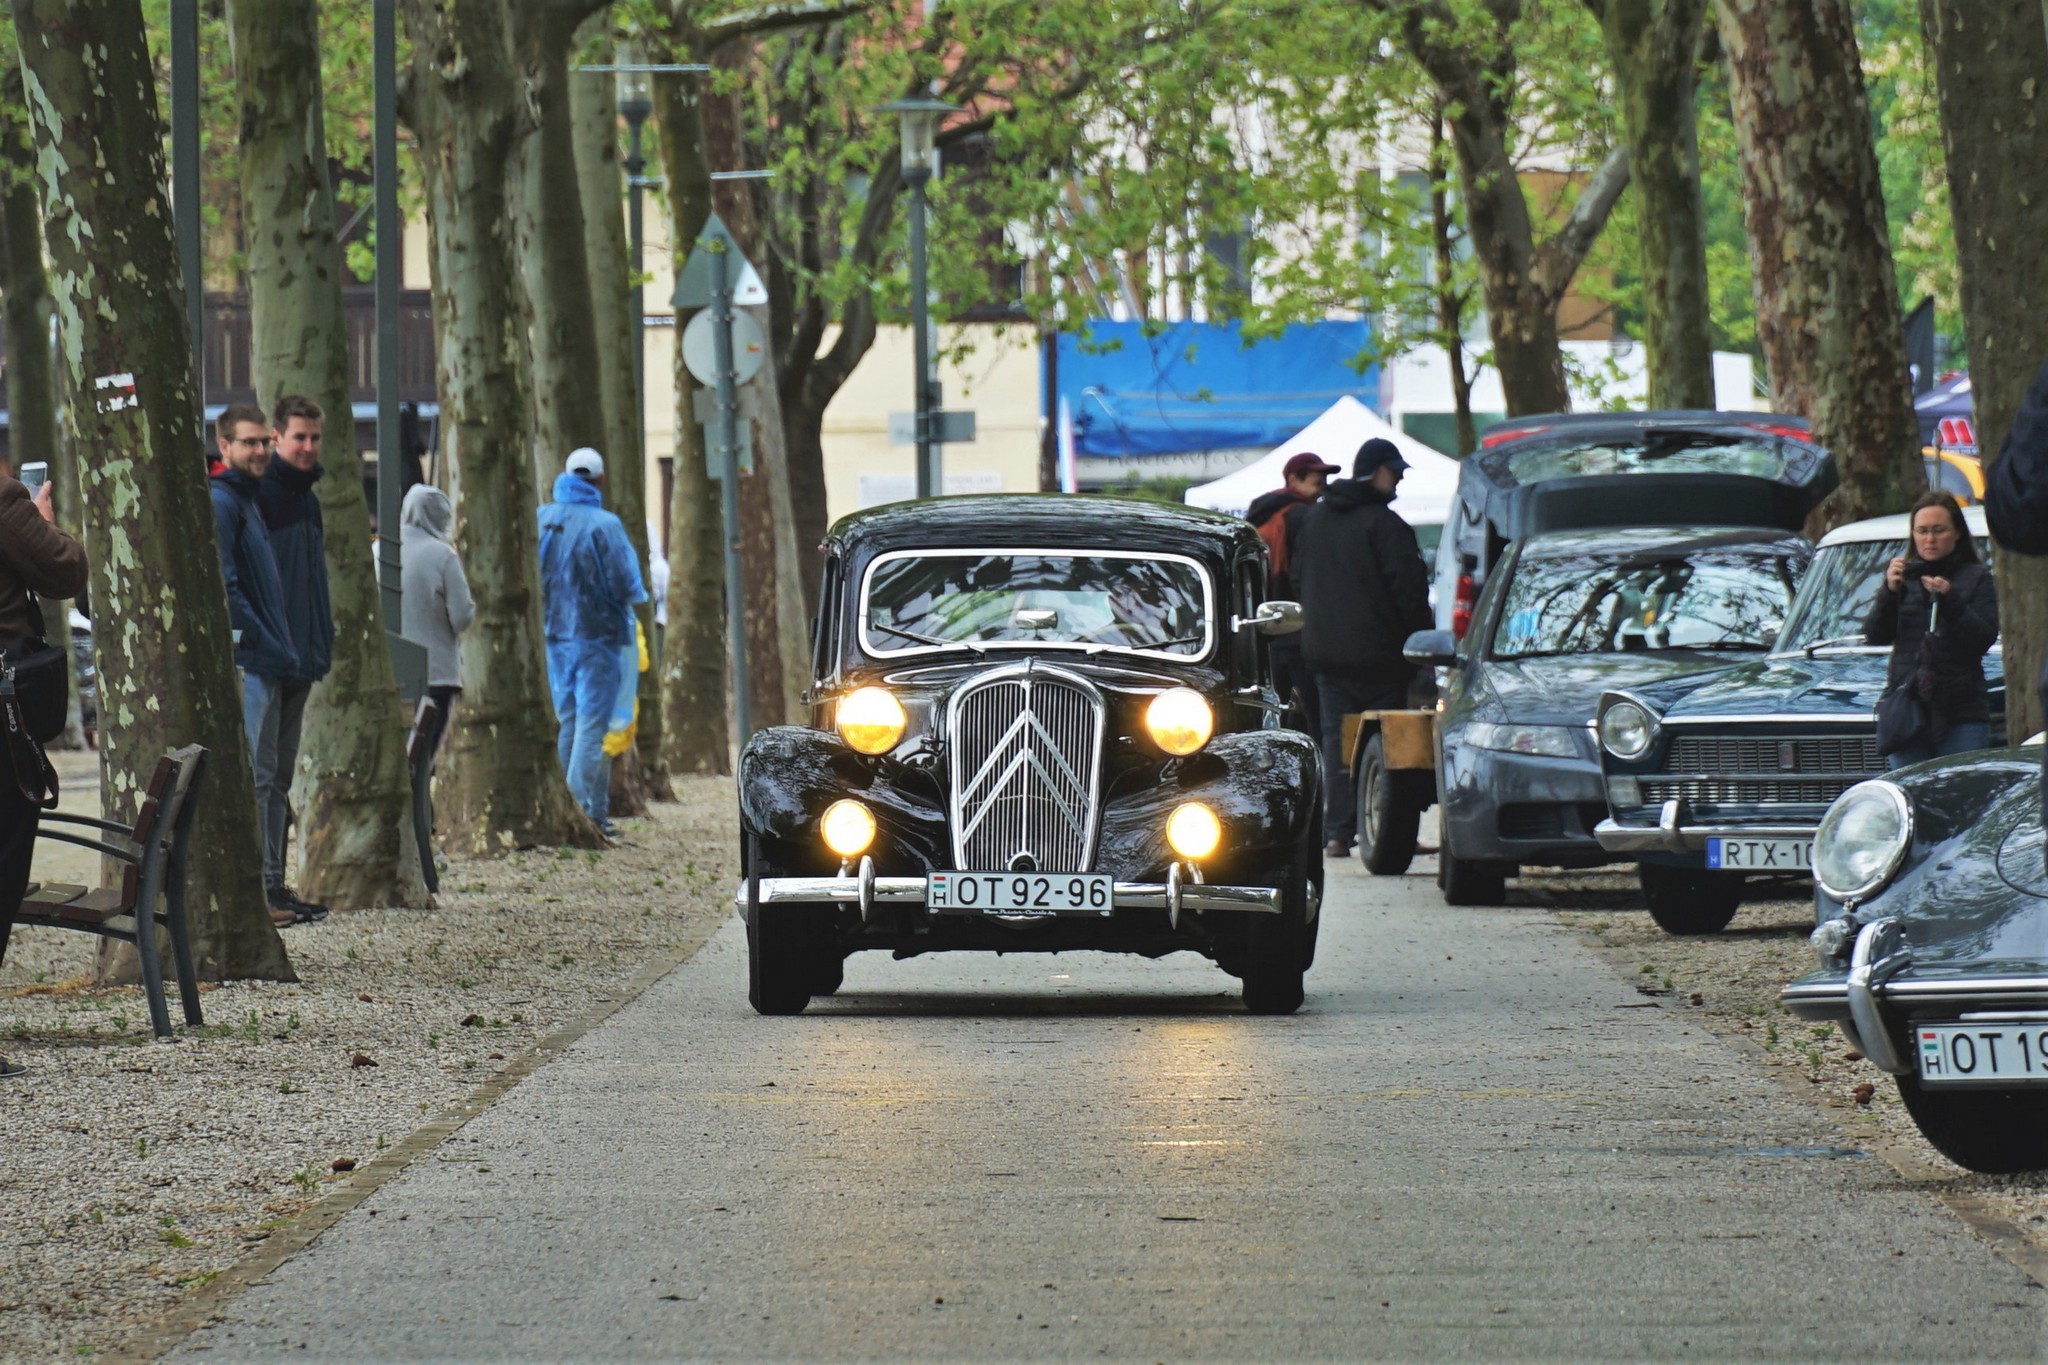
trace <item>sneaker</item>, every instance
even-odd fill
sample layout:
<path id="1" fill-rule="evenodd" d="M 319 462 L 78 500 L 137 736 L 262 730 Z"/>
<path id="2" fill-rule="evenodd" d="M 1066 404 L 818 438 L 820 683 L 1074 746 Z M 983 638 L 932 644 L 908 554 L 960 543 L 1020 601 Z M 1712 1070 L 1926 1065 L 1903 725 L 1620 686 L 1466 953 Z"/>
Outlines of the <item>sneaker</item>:
<path id="1" fill-rule="evenodd" d="M 267 900 L 272 912 L 273 922 L 281 926 L 287 923 L 309 923 L 324 920 L 330 913 L 326 906 L 302 900 L 286 886 L 281 884 L 267 888 Z M 287 921 L 278 918 L 280 911 L 292 917 Z"/>
<path id="2" fill-rule="evenodd" d="M 0 1079 L 11 1079 L 25 1074 L 27 1067 L 4 1056 L 0 1056 Z"/>
<path id="3" fill-rule="evenodd" d="M 273 927 L 281 929 L 294 926 L 299 922 L 294 912 L 288 908 L 273 905 L 267 910 Z"/>
<path id="4" fill-rule="evenodd" d="M 601 833 L 614 842 L 622 842 L 624 837 L 621 827 L 615 822 L 607 818 L 595 821 Z"/>

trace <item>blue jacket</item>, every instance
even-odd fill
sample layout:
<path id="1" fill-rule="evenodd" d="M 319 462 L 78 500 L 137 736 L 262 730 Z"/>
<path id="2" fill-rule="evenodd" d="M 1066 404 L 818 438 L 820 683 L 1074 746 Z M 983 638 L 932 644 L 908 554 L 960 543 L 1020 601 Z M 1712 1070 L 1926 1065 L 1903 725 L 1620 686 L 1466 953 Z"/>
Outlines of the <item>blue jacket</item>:
<path id="1" fill-rule="evenodd" d="M 600 489 L 576 475 L 564 473 L 553 484 L 553 502 L 539 509 L 541 572 L 547 640 L 551 641 L 584 640 L 622 648 L 635 640 L 632 606 L 648 599 L 635 552 L 619 517 L 603 509 Z"/>
<path id="2" fill-rule="evenodd" d="M 300 665 L 286 620 L 283 591 L 268 532 L 257 505 L 258 480 L 228 465 L 212 477 L 210 490 L 233 629 L 242 632 L 235 650 L 235 663 L 245 671 L 272 678 L 293 677 Z"/>
<path id="3" fill-rule="evenodd" d="M 284 613 L 299 659 L 298 667 L 286 676 L 296 682 L 319 682 L 329 671 L 333 653 L 334 630 L 324 547 L 324 522 L 321 504 L 313 489 L 325 472 L 318 463 L 311 471 L 302 471 L 275 456 L 257 492 L 257 504 L 268 531 L 282 589 Z"/>

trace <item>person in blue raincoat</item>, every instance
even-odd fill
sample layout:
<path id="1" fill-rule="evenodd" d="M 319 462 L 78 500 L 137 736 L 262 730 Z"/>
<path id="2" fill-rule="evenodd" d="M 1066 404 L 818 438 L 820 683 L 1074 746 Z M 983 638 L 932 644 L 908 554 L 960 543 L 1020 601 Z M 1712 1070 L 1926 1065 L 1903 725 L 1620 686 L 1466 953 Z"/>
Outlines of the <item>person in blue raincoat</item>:
<path id="1" fill-rule="evenodd" d="M 553 488 L 553 501 L 539 510 L 540 549 L 550 683 L 560 727 L 558 748 L 570 789 L 583 809 L 609 836 L 617 832 L 608 815 L 609 767 L 603 745 L 622 680 L 622 659 L 627 646 L 638 646 L 633 606 L 648 599 L 636 555 L 620 519 L 602 507 L 603 460 L 598 451 L 585 446 L 571 453 Z"/>

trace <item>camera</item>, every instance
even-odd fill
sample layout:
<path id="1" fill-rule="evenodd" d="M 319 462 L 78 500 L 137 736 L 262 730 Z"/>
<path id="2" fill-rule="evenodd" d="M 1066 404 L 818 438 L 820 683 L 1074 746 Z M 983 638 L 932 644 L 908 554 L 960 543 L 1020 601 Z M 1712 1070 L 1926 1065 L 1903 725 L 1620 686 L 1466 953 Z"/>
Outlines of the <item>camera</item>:
<path id="1" fill-rule="evenodd" d="M 1903 576 L 1907 579 L 1912 580 L 1921 578 L 1928 570 L 1928 565 L 1926 561 L 1908 558 L 1903 568 Z"/>

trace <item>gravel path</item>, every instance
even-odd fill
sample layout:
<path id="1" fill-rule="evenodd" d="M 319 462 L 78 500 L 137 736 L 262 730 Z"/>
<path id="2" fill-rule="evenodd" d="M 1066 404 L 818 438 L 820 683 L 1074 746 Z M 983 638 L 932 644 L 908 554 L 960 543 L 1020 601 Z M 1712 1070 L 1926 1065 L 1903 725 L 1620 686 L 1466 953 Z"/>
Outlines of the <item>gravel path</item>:
<path id="1" fill-rule="evenodd" d="M 1813 926 L 1811 890 L 1801 882 L 1774 889 L 1781 898 L 1748 900 L 1730 927 L 1720 935 L 1684 938 L 1665 934 L 1646 915 L 1633 871 L 1540 876 L 1522 882 L 1531 898 L 1559 907 L 1558 918 L 1583 933 L 1642 993 L 1646 1003 L 1702 1014 L 1709 1029 L 1755 1045 L 1742 1049 L 1794 1088 L 1805 1088 L 1859 1145 L 1885 1144 L 1925 1177 L 1933 1192 L 1975 1198 L 2021 1229 L 2030 1243 L 2048 1252 L 2048 1173 L 2002 1177 L 1971 1174 L 1949 1162 L 1922 1138 L 1902 1106 L 1892 1079 L 1860 1057 L 1832 1025 L 1806 1023 L 1781 1010 L 1775 997 L 1784 984 L 1817 965 L 1807 937 Z"/>
<path id="2" fill-rule="evenodd" d="M 0 1244 L 8 1249 L 0 1286 L 0 1360 L 74 1357 L 112 1348 L 247 1252 L 377 1154 L 473 1091 L 555 1029 L 603 1005 L 649 963 L 693 950 L 728 914 L 737 864 L 729 778 L 678 782 L 679 801 L 626 824 L 628 844 L 601 854 L 550 850 L 447 868 L 437 911 L 362 911 L 286 931 L 300 984 L 235 983 L 203 992 L 208 1027 L 169 1045 L 152 1041 L 140 989 L 91 987 L 94 938 L 55 930 L 19 930 L 0 974 L 0 1050 L 31 1068 L 26 1078 L 0 1084 Z"/>

